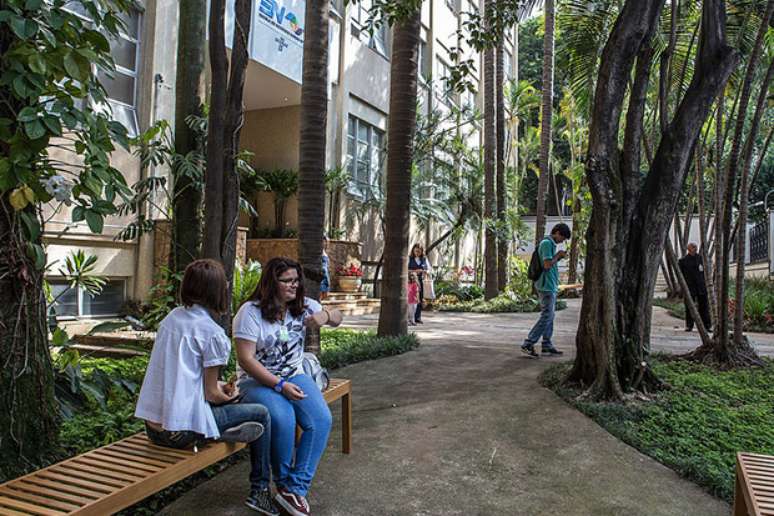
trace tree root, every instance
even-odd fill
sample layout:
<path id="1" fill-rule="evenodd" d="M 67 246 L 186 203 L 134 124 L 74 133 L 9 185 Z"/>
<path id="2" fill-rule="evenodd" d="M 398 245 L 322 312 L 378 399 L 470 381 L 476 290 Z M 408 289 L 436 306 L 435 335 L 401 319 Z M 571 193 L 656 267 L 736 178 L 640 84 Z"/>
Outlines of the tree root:
<path id="1" fill-rule="evenodd" d="M 708 366 L 724 371 L 742 368 L 755 367 L 761 367 L 765 366 L 765 362 L 760 358 L 750 343 L 749 339 L 745 336 L 745 341 L 742 346 L 738 346 L 731 344 L 728 349 L 719 349 L 714 345 L 702 345 L 687 354 L 679 355 L 678 358 Z"/>

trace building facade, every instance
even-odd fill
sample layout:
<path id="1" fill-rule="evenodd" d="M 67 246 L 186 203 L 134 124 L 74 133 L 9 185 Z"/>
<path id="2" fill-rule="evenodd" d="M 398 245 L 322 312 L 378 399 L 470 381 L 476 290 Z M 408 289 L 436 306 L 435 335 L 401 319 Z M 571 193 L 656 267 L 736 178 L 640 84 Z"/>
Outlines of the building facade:
<path id="1" fill-rule="evenodd" d="M 376 210 L 361 210 L 369 189 L 381 182 L 385 171 L 389 112 L 391 32 L 386 27 L 368 31 L 370 0 L 344 6 L 343 0 L 334 0 L 330 6 L 329 55 L 329 86 L 326 168 L 347 168 L 351 178 L 340 201 L 326 221 L 326 227 L 332 227 L 331 216 L 338 222 L 341 238 L 362 242 L 363 259 L 372 260 L 380 257 L 383 235 Z M 245 123 L 241 133 L 241 148 L 252 153 L 252 165 L 259 170 L 298 169 L 304 0 L 255 0 L 244 95 Z M 163 119 L 173 123 L 174 117 L 178 2 L 171 0 L 146 0 L 141 9 L 127 17 L 127 33 L 114 45 L 113 52 L 118 70 L 114 79 L 104 78 L 113 113 L 135 135 Z M 61 263 L 70 252 L 78 249 L 97 256 L 97 272 L 110 279 L 102 295 L 92 299 L 86 292 L 67 292 L 56 307 L 60 317 L 86 318 L 116 315 L 126 299 L 145 300 L 154 281 L 154 256 L 158 256 L 158 236 L 152 233 L 130 242 L 120 242 L 114 237 L 130 220 L 114 217 L 106 221 L 103 235 L 93 235 L 84 223 L 72 223 L 68 210 L 51 213 L 45 234 L 50 260 Z M 465 18 L 465 13 L 479 10 L 482 6 L 470 0 L 427 0 L 423 3 L 419 75 L 422 113 L 466 105 L 482 108 L 481 93 L 451 93 L 444 82 L 450 75 L 453 51 L 460 47 L 462 59 L 472 58 L 480 76 L 472 78 L 476 91 L 480 90 L 481 59 L 458 39 L 457 32 Z M 165 170 L 141 167 L 139 157 L 117 150 L 112 161 L 131 184 L 149 175 L 167 175 Z M 253 204 L 258 214 L 252 225 L 252 232 L 267 232 L 276 225 L 272 194 L 256 193 Z M 453 247 L 453 257 L 445 254 L 444 260 L 457 266 L 472 259 L 478 237 L 472 234 Z M 446 229 L 435 224 L 412 224 L 411 242 L 427 243 Z M 292 197 L 286 202 L 285 225 L 290 235 L 296 226 L 296 199 Z M 506 38 L 506 75 L 516 69 L 513 33 Z M 55 290 L 66 289 L 55 263 L 48 277 Z M 480 126 L 465 131 L 472 147 L 481 146 Z M 165 218 L 163 207 L 148 206 L 150 217 Z M 228 11 L 226 29 L 228 42 L 233 28 L 233 14 Z M 250 218 L 243 216 L 242 225 L 251 226 Z"/>

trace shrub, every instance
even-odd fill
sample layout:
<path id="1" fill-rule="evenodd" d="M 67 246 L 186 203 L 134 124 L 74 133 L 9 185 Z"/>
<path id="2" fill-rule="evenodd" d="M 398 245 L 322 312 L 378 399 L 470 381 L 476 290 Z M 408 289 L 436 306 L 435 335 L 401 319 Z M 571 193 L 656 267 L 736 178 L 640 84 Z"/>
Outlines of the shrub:
<path id="1" fill-rule="evenodd" d="M 446 296 L 447 301 L 451 301 L 451 298 L 454 298 L 458 301 L 468 301 L 483 298 L 484 294 L 483 288 L 477 285 L 462 285 L 459 283 L 448 281 L 436 281 L 435 285 L 436 303 L 441 298 Z"/>
<path id="2" fill-rule="evenodd" d="M 378 337 L 374 331 L 365 332 L 347 329 L 330 329 L 324 328 L 321 332 L 321 345 L 320 360 L 323 367 L 334 369 L 358 362 L 389 356 L 397 355 L 414 349 L 419 346 L 419 341 L 414 334 L 395 337 Z"/>
<path id="3" fill-rule="evenodd" d="M 524 298 L 512 292 L 506 292 L 488 301 L 481 299 L 470 301 L 451 303 L 438 303 L 438 310 L 442 311 L 459 312 L 494 313 L 521 312 L 535 312 L 540 311 L 540 301 L 532 297 Z M 566 308 L 566 302 L 562 300 L 557 300 L 556 310 L 561 310 Z"/>

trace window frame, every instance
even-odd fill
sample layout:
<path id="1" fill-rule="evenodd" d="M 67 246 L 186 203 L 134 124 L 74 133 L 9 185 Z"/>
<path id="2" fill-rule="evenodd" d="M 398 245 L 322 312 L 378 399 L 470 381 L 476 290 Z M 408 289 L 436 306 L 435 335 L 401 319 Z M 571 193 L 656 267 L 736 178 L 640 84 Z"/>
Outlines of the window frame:
<path id="1" fill-rule="evenodd" d="M 84 302 L 85 296 L 91 296 L 86 290 L 79 286 L 69 287 L 70 282 L 62 278 L 55 277 L 46 279 L 52 287 L 56 285 L 63 285 L 75 291 L 75 295 L 76 315 L 59 315 L 57 312 L 56 319 L 59 321 L 70 321 L 88 319 L 113 318 L 118 316 L 120 312 L 120 305 L 115 312 L 103 314 L 88 314 L 84 313 Z M 121 297 L 121 304 L 127 301 L 127 291 L 128 283 L 127 278 L 107 278 L 105 286 L 115 283 L 120 283 L 122 292 Z"/>
<path id="2" fill-rule="evenodd" d="M 353 10 L 350 14 L 351 30 L 354 36 L 371 49 L 384 58 L 388 60 L 390 51 L 386 24 L 382 23 L 376 31 L 372 34 L 364 27 L 370 6 L 367 7 L 361 2 L 352 5 Z M 381 46 L 376 43 L 381 41 Z"/>
<path id="3" fill-rule="evenodd" d="M 386 153 L 386 132 L 350 113 L 348 116 L 346 165 L 350 173 L 350 179 L 348 187 L 348 192 L 361 200 L 365 198 L 367 188 L 376 186 L 383 176 Z M 365 130 L 365 139 L 361 139 L 361 130 Z M 360 160 L 362 145 L 366 146 L 362 151 L 364 158 Z M 361 165 L 365 170 L 365 176 L 361 170 Z M 374 163 L 376 157 L 378 163 Z"/>

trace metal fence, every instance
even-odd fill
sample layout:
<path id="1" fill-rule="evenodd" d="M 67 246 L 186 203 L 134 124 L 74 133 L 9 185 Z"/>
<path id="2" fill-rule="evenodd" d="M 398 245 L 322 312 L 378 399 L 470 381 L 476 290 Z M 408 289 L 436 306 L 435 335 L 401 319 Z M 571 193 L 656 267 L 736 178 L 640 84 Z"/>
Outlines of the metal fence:
<path id="1" fill-rule="evenodd" d="M 749 243 L 750 247 L 749 256 L 750 263 L 762 262 L 768 260 L 768 228 L 766 222 L 762 222 L 751 228 L 749 234 Z"/>

